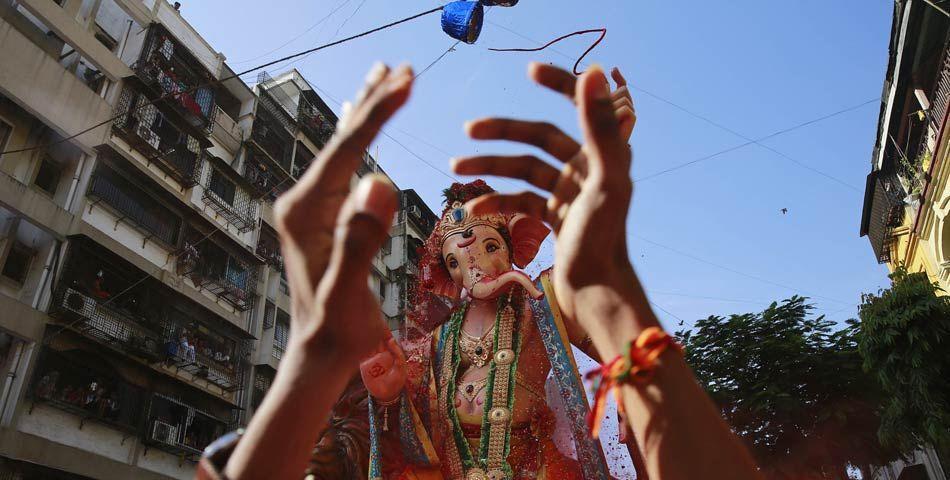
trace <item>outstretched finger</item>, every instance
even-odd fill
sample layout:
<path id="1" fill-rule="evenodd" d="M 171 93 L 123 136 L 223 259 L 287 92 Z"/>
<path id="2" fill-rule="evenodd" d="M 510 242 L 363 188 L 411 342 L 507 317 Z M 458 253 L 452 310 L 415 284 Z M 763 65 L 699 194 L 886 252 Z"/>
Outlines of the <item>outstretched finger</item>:
<path id="1" fill-rule="evenodd" d="M 481 215 L 495 212 L 508 213 L 522 213 L 545 221 L 549 221 L 546 206 L 547 200 L 534 192 L 525 191 L 517 194 L 508 194 L 492 193 L 478 197 L 464 205 L 467 212 L 472 215 Z"/>
<path id="2" fill-rule="evenodd" d="M 355 105 L 347 115 L 345 121 L 318 158 L 298 182 L 302 189 L 316 194 L 347 189 L 351 178 L 368 147 L 376 137 L 384 124 L 402 107 L 409 98 L 413 81 L 412 69 L 406 65 L 390 72 L 383 67 L 374 71 L 369 75 L 363 99 Z"/>
<path id="3" fill-rule="evenodd" d="M 570 161 L 580 149 L 580 144 L 554 125 L 546 122 L 537 122 L 500 118 L 485 118 L 466 123 L 465 127 L 468 135 L 472 138 L 478 140 L 508 140 L 532 145 L 541 149 L 563 162 Z"/>
<path id="4" fill-rule="evenodd" d="M 614 111 L 608 81 L 602 69 L 595 65 L 581 76 L 577 93 L 580 121 L 585 138 L 585 149 L 588 154 L 589 177 L 605 181 L 613 181 L 628 177 L 630 151 L 622 134 L 619 121 Z"/>
<path id="5" fill-rule="evenodd" d="M 617 85 L 618 89 L 627 85 L 627 81 L 623 75 L 618 67 L 614 67 L 611 71 L 611 75 Z"/>
<path id="6" fill-rule="evenodd" d="M 570 72 L 555 66 L 538 62 L 532 62 L 529 66 L 529 77 L 536 82 L 567 97 L 571 102 L 575 102 L 575 94 L 577 81 L 577 77 Z"/>
<path id="7" fill-rule="evenodd" d="M 462 175 L 486 175 L 499 176 L 523 180 L 538 188 L 551 192 L 556 187 L 560 173 L 557 169 L 535 156 L 529 155 L 519 156 L 477 156 L 452 159 L 452 168 L 455 173 Z"/>
<path id="8" fill-rule="evenodd" d="M 362 179 L 356 189 L 350 196 L 339 217 L 334 234 L 333 248 L 327 274 L 333 288 L 344 288 L 344 294 L 348 288 L 365 287 L 365 280 L 369 275 L 373 259 L 388 236 L 389 228 L 398 205 L 398 197 L 391 183 L 384 177 L 377 175 L 370 175 Z"/>

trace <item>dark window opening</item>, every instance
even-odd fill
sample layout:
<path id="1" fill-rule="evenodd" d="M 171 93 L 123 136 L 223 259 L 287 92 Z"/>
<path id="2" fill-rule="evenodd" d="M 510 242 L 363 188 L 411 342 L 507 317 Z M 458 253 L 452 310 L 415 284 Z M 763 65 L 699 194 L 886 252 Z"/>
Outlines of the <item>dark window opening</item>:
<path id="1" fill-rule="evenodd" d="M 61 171 L 59 166 L 50 158 L 44 158 L 41 163 L 39 170 L 34 181 L 34 184 L 51 195 L 55 195 L 59 183 Z"/>
<path id="2" fill-rule="evenodd" d="M 234 202 L 236 188 L 235 184 L 225 177 L 221 172 L 216 169 L 212 169 L 209 189 L 228 204 L 233 204 Z"/>
<path id="3" fill-rule="evenodd" d="M 16 241 L 11 248 L 2 269 L 2 275 L 7 278 L 21 284 L 25 282 L 34 253 L 31 249 Z"/>

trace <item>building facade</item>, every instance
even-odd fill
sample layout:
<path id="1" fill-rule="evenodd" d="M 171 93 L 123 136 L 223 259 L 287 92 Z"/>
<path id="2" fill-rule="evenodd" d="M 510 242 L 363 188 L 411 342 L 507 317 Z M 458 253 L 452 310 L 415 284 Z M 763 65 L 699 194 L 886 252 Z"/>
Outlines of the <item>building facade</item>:
<path id="1" fill-rule="evenodd" d="M 950 194 L 947 184 L 950 177 L 950 129 L 946 129 L 950 95 L 950 13 L 927 0 L 900 0 L 894 3 L 894 14 L 889 47 L 889 61 L 883 89 L 877 135 L 867 182 L 861 224 L 861 234 L 869 239 L 875 257 L 892 271 L 903 265 L 909 272 L 924 272 L 944 289 L 943 295 L 950 290 Z M 871 475 L 873 480 L 947 480 L 936 451 L 928 447 L 915 452 L 910 458 L 875 468 Z"/>
<path id="2" fill-rule="evenodd" d="M 867 179 L 860 235 L 867 235 L 877 260 L 892 270 L 903 264 L 910 272 L 926 272 L 931 279 L 945 289 L 950 288 L 950 223 L 946 220 L 950 211 L 950 191 L 947 187 L 950 170 L 947 117 L 950 100 L 950 51 L 948 47 L 950 20 L 945 11 L 922 0 L 903 0 L 895 3 L 888 68 L 885 81 L 871 171 Z"/>
<path id="3" fill-rule="evenodd" d="M 302 175 L 332 135 L 337 118 L 298 71 L 259 76 L 254 87 L 235 77 L 225 60 L 166 0 L 0 0 L 0 153 L 0 242 L 0 478 L 191 478 L 199 452 L 214 438 L 247 422 L 272 382 L 290 334 L 290 299 L 273 218 L 273 201 Z M 391 239 L 378 257 L 370 280 L 393 331 L 404 326 L 405 301 L 414 270 L 415 249 L 430 232 L 436 217 L 413 191 L 405 190 Z M 356 176 L 383 171 L 368 153 Z"/>

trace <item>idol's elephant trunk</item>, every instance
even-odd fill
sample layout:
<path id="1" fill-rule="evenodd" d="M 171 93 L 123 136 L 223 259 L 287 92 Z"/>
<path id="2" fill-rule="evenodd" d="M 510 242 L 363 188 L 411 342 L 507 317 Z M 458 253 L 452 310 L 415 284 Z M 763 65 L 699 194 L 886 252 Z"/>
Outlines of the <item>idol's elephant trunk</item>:
<path id="1" fill-rule="evenodd" d="M 533 298 L 538 299 L 544 295 L 534 284 L 527 275 L 520 271 L 512 270 L 496 277 L 483 279 L 474 285 L 471 292 L 471 296 L 477 299 L 486 299 L 495 298 L 502 293 L 513 283 L 521 285 Z"/>

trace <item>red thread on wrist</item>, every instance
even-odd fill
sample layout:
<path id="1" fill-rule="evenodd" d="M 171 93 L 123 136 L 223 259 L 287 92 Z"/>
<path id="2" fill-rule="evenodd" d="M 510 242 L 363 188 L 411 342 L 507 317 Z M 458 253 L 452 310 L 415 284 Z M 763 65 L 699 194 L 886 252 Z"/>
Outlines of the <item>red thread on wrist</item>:
<path id="1" fill-rule="evenodd" d="M 644 384 L 651 379 L 656 367 L 657 360 L 667 349 L 672 348 L 682 352 L 682 347 L 667 333 L 658 327 L 648 327 L 632 342 L 628 343 L 625 353 L 588 372 L 585 377 L 588 380 L 593 380 L 594 402 L 587 418 L 587 424 L 593 438 L 598 438 L 606 406 L 607 395 L 612 392 L 616 400 L 619 413 L 624 414 L 621 392 L 618 387 L 622 384 Z"/>

